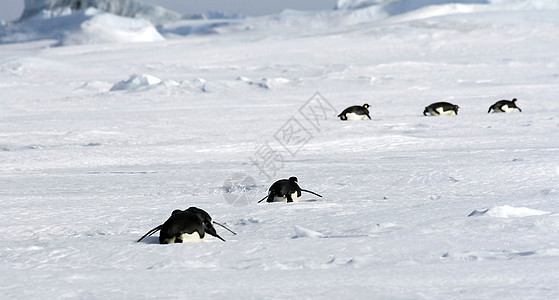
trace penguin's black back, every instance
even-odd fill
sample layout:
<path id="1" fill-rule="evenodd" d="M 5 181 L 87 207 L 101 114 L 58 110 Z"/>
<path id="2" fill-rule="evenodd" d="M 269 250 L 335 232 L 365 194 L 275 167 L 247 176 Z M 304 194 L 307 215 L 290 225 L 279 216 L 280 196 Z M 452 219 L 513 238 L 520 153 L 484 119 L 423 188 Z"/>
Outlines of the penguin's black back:
<path id="1" fill-rule="evenodd" d="M 496 112 L 503 112 L 505 111 L 501 108 L 504 106 L 508 106 L 510 108 L 515 108 L 519 110 L 520 112 L 522 111 L 516 104 L 517 100 L 518 99 L 514 98 L 511 100 L 500 100 L 498 101 L 489 108 L 488 113 L 492 110 Z"/>
<path id="2" fill-rule="evenodd" d="M 456 105 L 448 102 L 437 102 L 428 106 L 427 108 L 430 108 L 435 109 L 441 107 L 446 111 L 447 110 L 454 110 Z"/>
<path id="3" fill-rule="evenodd" d="M 196 207 L 190 207 L 184 211 L 187 212 L 191 212 L 197 214 L 202 221 L 204 221 L 211 222 L 212 220 L 211 216 L 205 211 Z"/>
<path id="4" fill-rule="evenodd" d="M 191 211 L 187 210 L 183 211 L 179 211 L 175 210 L 171 216 L 161 227 L 160 232 L 159 240 L 161 244 L 167 243 L 167 240 L 173 238 L 179 238 L 183 234 L 192 234 L 197 231 L 200 237 L 200 238 L 204 238 L 205 234 L 204 226 L 202 220 L 202 219 L 198 213 Z"/>
<path id="5" fill-rule="evenodd" d="M 438 108 L 442 108 L 444 112 L 445 111 L 448 111 L 453 110 L 457 115 L 458 113 L 458 105 L 453 104 L 448 102 L 435 102 L 437 103 L 433 103 L 426 107 L 423 113 L 425 116 L 429 111 L 429 113 L 437 111 Z"/>
<path id="6" fill-rule="evenodd" d="M 302 196 L 301 195 L 301 189 L 297 183 L 297 177 L 291 177 L 288 179 L 282 179 L 275 182 L 269 189 L 269 193 L 268 202 L 273 202 L 274 196 L 281 197 L 290 195 L 296 192 L 298 197 Z"/>
<path id="7" fill-rule="evenodd" d="M 357 114 L 358 115 L 366 115 L 370 119 L 368 107 L 370 106 L 367 104 L 362 105 L 364 106 L 351 106 L 342 111 L 338 116 L 339 117 L 343 120 L 347 120 L 347 118 L 346 114 L 353 113 Z"/>

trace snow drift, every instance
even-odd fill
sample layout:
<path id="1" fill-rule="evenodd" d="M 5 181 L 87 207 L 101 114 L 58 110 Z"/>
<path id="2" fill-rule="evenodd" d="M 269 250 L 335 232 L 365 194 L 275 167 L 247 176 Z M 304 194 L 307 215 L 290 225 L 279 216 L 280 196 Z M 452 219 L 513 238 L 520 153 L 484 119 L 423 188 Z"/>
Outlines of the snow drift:
<path id="1" fill-rule="evenodd" d="M 56 40 L 55 46 L 63 46 L 85 44 L 159 41 L 165 39 L 161 35 L 149 21 L 141 19 L 136 19 L 123 17 L 101 11 L 97 9 L 90 8 L 76 12 L 72 12 L 68 7 L 54 11 L 44 10 L 23 22 L 15 24 L 11 27 L 13 33 L 0 36 L 0 42 L 6 43 L 23 42 L 35 40 L 50 39 Z"/>
<path id="2" fill-rule="evenodd" d="M 497 206 L 491 208 L 472 211 L 468 216 L 470 217 L 475 216 L 480 216 L 485 215 L 493 217 L 502 218 L 519 218 L 531 216 L 537 216 L 541 215 L 550 214 L 550 212 L 532 209 L 524 207 L 515 207 L 507 205 Z"/>
<path id="3" fill-rule="evenodd" d="M 162 82 L 162 80 L 154 76 L 146 74 L 140 74 L 136 75 L 133 75 L 128 79 L 117 83 L 111 87 L 110 91 L 131 90 L 136 90 L 140 88 L 158 84 Z"/>

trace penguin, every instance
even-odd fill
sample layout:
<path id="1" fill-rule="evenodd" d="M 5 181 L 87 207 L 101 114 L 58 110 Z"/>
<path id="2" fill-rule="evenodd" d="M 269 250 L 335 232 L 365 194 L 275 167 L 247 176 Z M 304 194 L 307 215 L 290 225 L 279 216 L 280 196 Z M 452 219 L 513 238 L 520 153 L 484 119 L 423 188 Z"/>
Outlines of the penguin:
<path id="1" fill-rule="evenodd" d="M 265 198 L 269 202 L 298 202 L 303 190 L 304 191 L 313 194 L 319 197 L 323 197 L 322 196 L 314 192 L 300 188 L 298 184 L 298 179 L 295 177 L 291 177 L 288 179 L 282 179 L 277 181 L 269 188 L 268 195 L 261 199 L 258 203 L 262 202 Z"/>
<path id="2" fill-rule="evenodd" d="M 498 101 L 489 108 L 488 113 L 490 113 L 492 109 L 494 113 L 503 113 L 518 112 L 522 112 L 522 111 L 516 104 L 517 100 L 518 99 L 514 98 L 511 100 L 500 100 Z"/>
<path id="3" fill-rule="evenodd" d="M 430 105 L 426 107 L 423 113 L 423 115 L 427 116 L 427 112 L 428 113 L 433 116 L 453 115 L 457 115 L 458 113 L 459 106 L 457 105 L 446 102 L 438 102 Z"/>
<path id="4" fill-rule="evenodd" d="M 225 242 L 225 240 L 218 235 L 213 225 L 214 224 L 221 226 L 230 232 L 236 234 L 232 231 L 223 225 L 213 221 L 209 214 L 204 210 L 194 207 L 190 207 L 187 209 L 182 211 L 178 209 L 173 211 L 169 219 L 162 224 L 148 232 L 137 241 L 138 242 L 160 230 L 159 240 L 160 244 L 179 243 L 186 241 L 192 242 L 201 241 L 205 238 L 207 233 Z"/>
<path id="5" fill-rule="evenodd" d="M 351 121 L 356 120 L 364 120 L 368 119 L 371 120 L 371 118 L 369 114 L 369 109 L 368 111 L 369 106 L 366 102 L 363 106 L 352 106 L 347 108 L 338 115 L 339 118 L 344 121 L 349 120 Z"/>

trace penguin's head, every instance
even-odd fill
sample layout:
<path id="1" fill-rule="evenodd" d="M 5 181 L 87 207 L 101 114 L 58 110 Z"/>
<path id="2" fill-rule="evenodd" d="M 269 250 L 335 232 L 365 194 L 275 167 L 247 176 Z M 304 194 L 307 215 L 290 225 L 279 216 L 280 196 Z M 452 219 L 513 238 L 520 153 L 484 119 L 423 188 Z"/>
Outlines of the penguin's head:
<path id="1" fill-rule="evenodd" d="M 204 232 L 209 234 L 220 239 L 220 240 L 225 241 L 225 240 L 218 235 L 213 225 L 213 221 L 210 215 L 205 211 L 196 207 L 190 207 L 185 211 L 188 211 L 196 214 L 199 218 L 204 228 Z"/>
<path id="2" fill-rule="evenodd" d="M 369 104 L 366 103 L 362 106 L 367 109 L 370 107 Z"/>
<path id="3" fill-rule="evenodd" d="M 455 110 L 457 111 L 460 107 L 458 105 L 454 105 Z"/>
<path id="4" fill-rule="evenodd" d="M 512 99 L 512 103 L 516 104 L 517 100 L 518 99 L 514 98 Z"/>
<path id="5" fill-rule="evenodd" d="M 203 221 L 204 231 L 209 234 L 225 242 L 225 240 L 218 235 L 213 225 L 213 221 L 211 219 L 209 220 L 205 220 Z"/>
<path id="6" fill-rule="evenodd" d="M 293 177 L 295 176 L 291 177 L 290 176 L 289 181 L 293 182 L 298 183 L 298 181 L 297 177 Z"/>

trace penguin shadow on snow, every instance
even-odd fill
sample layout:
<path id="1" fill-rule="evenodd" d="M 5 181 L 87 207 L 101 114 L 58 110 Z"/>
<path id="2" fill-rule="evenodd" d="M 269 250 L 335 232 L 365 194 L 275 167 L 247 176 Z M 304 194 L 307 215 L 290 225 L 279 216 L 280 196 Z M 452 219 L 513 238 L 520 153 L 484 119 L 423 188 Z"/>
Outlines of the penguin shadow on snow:
<path id="1" fill-rule="evenodd" d="M 311 202 L 314 200 L 301 200 L 300 198 L 303 192 L 307 192 L 322 198 L 322 196 L 312 191 L 300 188 L 298 184 L 298 179 L 295 177 L 291 177 L 288 179 L 281 179 L 272 184 L 268 191 L 268 195 L 257 202 L 259 203 L 267 199 L 267 203 L 276 202 L 285 202 L 289 203 L 294 202 Z"/>
<path id="2" fill-rule="evenodd" d="M 149 231 L 136 242 L 139 242 L 149 237 L 159 230 L 160 232 L 158 242 L 162 244 L 190 242 L 199 242 L 203 240 L 209 235 L 213 236 L 225 242 L 225 241 L 216 231 L 213 225 L 218 225 L 235 235 L 237 234 L 221 224 L 213 221 L 210 215 L 204 210 L 194 207 L 190 207 L 187 209 L 182 211 L 178 209 L 173 211 L 169 219 L 162 224 L 154 228 Z M 154 238 L 148 238 L 145 243 L 156 243 Z"/>

